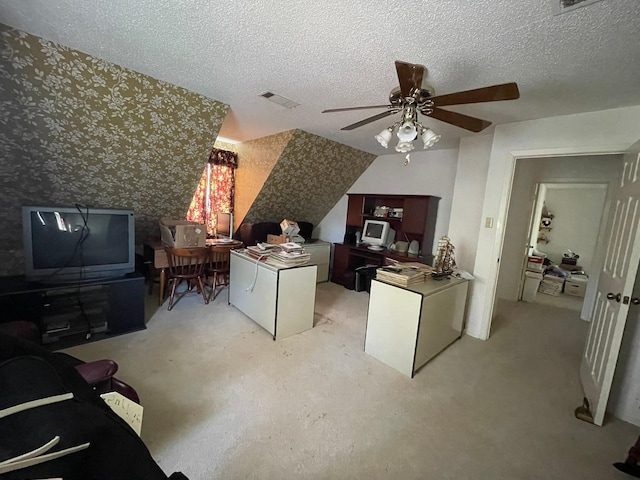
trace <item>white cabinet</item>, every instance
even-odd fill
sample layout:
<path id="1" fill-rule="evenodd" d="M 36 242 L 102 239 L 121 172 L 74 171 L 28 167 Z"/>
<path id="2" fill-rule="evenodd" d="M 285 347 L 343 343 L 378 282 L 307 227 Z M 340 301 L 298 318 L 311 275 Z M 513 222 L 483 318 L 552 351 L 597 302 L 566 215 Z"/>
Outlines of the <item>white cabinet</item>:
<path id="1" fill-rule="evenodd" d="M 313 328 L 317 270 L 316 264 L 290 268 L 279 268 L 254 259 L 244 253 L 231 251 L 229 302 L 267 331 L 277 340 Z"/>
<path id="2" fill-rule="evenodd" d="M 441 280 L 428 279 L 425 283 L 407 287 L 400 287 L 377 280 L 372 281 L 369 300 L 365 346 L 365 352 L 389 366 L 410 377 L 421 367 L 461 336 L 467 295 L 468 280 L 450 278 Z"/>
<path id="3" fill-rule="evenodd" d="M 317 276 L 316 283 L 325 282 L 329 281 L 329 271 L 330 259 L 331 243 L 320 241 L 318 242 L 302 244 L 305 252 L 310 254 L 311 258 L 309 263 L 317 265 Z"/>

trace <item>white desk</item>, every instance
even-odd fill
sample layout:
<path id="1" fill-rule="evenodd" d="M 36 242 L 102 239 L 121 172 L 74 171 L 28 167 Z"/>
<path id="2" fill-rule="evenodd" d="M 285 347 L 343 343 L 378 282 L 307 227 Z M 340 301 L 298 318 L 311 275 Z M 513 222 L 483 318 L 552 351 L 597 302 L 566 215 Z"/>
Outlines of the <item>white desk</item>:
<path id="1" fill-rule="evenodd" d="M 365 352 L 409 377 L 413 377 L 416 371 L 461 336 L 463 325 L 468 286 L 468 281 L 461 279 L 453 279 L 434 280 L 430 277 L 426 282 L 408 287 L 400 287 L 372 279 L 369 301 L 365 345 Z"/>
<path id="2" fill-rule="evenodd" d="M 229 302 L 271 334 L 275 340 L 299 333 L 313 327 L 317 271 L 317 265 L 306 265 L 290 268 L 279 268 L 254 259 L 245 253 L 231 251 Z"/>

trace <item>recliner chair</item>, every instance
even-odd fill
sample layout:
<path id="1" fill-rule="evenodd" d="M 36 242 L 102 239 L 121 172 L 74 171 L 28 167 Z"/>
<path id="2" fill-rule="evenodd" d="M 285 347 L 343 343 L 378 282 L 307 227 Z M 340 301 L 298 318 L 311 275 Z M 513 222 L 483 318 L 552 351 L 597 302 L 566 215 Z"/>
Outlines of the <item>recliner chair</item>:
<path id="1" fill-rule="evenodd" d="M 74 357 L 61 353 L 51 353 L 47 351 L 48 354 L 66 357 L 66 362 L 74 367 L 88 384 L 99 394 L 111 391 L 117 392 L 140 405 L 139 395 L 133 387 L 114 377 L 118 369 L 117 363 L 111 359 L 106 359 L 89 362 L 84 362 Z M 22 320 L 0 323 L 0 333 L 23 340 L 13 348 L 25 355 L 31 355 L 45 350 L 40 345 L 40 333 L 38 328 L 34 323 Z"/>
<path id="2" fill-rule="evenodd" d="M 0 333 L 0 409 L 3 413 L 0 418 L 0 477 L 9 480 L 21 480 L 25 478 L 51 478 L 109 480 L 120 478 L 131 480 L 187 480 L 186 476 L 179 472 L 167 476 L 156 462 L 142 440 L 126 421 L 119 417 L 99 396 L 79 372 L 78 365 L 88 365 L 89 375 L 99 381 L 107 377 L 112 378 L 114 364 L 97 362 L 95 371 L 88 364 L 66 354 L 51 352 L 33 342 L 18 337 Z M 24 325 L 12 325 L 20 329 L 29 328 Z"/>

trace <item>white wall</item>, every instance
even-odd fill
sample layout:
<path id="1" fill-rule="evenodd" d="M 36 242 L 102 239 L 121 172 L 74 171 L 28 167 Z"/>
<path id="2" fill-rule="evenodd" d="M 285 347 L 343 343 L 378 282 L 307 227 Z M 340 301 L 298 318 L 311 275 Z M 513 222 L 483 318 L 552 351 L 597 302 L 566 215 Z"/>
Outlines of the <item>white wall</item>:
<path id="1" fill-rule="evenodd" d="M 569 250 L 579 255 L 578 264 L 589 274 L 594 274 L 591 269 L 591 265 L 599 231 L 606 193 L 606 185 L 605 187 L 561 188 L 549 188 L 545 199 L 547 207 L 554 216 L 549 236 L 550 242 L 539 249 L 545 252 L 550 260 L 557 264 L 561 263 L 564 254 Z"/>
<path id="2" fill-rule="evenodd" d="M 524 250 L 527 243 L 532 207 L 535 200 L 535 187 L 537 183 L 548 183 L 569 182 L 582 183 L 615 181 L 621 173 L 622 159 L 621 155 L 600 155 L 596 156 L 533 158 L 517 159 L 506 224 L 496 294 L 498 298 L 509 300 L 517 300 L 522 272 Z M 556 237 L 556 227 L 562 227 L 555 217 L 551 224 L 554 228 L 548 236 L 553 240 L 548 244 L 538 244 L 536 248 L 548 254 L 548 248 L 559 244 L 563 240 Z M 591 239 L 594 245 L 597 239 L 598 229 L 596 228 Z M 569 247 L 562 245 L 557 248 L 560 254 Z M 603 207 L 599 206 L 598 215 Z M 547 204 L 554 214 L 553 208 Z"/>
<path id="3" fill-rule="evenodd" d="M 469 272 L 473 271 L 476 254 L 479 231 L 483 223 L 481 218 L 482 210 L 482 202 L 478 200 L 484 198 L 487 174 L 493 135 L 479 135 L 461 138 L 460 144 L 449 227 L 449 235 L 455 248 L 455 256 L 458 267 Z"/>
<path id="4" fill-rule="evenodd" d="M 640 136 L 640 106 L 549 118 L 496 126 L 491 151 L 481 218 L 492 217 L 496 219 L 494 228 L 483 228 L 479 229 L 478 246 L 473 273 L 475 278 L 468 309 L 467 334 L 486 340 L 489 336 L 498 271 L 498 263 L 502 246 L 514 168 L 515 158 L 547 156 L 558 156 L 566 154 L 592 154 L 621 152 L 637 141 Z M 486 180 L 479 176 L 478 181 Z"/>
<path id="5" fill-rule="evenodd" d="M 434 251 L 437 246 L 437 240 L 448 232 L 458 156 L 458 149 L 418 151 L 410 154 L 411 162 L 404 167 L 405 154 L 398 154 L 379 156 L 352 186 L 347 193 L 422 195 L 431 195 L 440 197 L 438 208 L 434 239 Z M 348 197 L 345 195 L 317 226 L 315 235 L 323 240 L 333 242 L 342 242 L 345 231 L 347 204 Z"/>
<path id="6" fill-rule="evenodd" d="M 342 242 L 344 237 L 346 220 L 346 214 L 348 202 L 348 198 L 345 194 L 334 206 L 314 229 L 313 237 L 329 242 L 334 243 Z"/>

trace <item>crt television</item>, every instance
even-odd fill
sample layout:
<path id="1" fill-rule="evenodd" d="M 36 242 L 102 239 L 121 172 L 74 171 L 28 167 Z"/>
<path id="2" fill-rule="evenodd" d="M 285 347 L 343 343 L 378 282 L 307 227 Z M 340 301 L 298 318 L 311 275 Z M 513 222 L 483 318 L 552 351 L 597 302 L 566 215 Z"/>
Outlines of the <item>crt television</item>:
<path id="1" fill-rule="evenodd" d="M 88 280 L 121 276 L 135 271 L 135 232 L 134 211 L 125 209 L 99 209 L 78 205 L 74 207 L 33 206 L 22 206 L 23 226 L 23 242 L 26 280 L 47 283 L 70 283 Z"/>
<path id="2" fill-rule="evenodd" d="M 366 220 L 364 225 L 362 239 L 361 237 L 362 242 L 372 245 L 379 246 L 388 246 L 395 240 L 395 230 L 393 230 L 388 222 L 380 220 Z"/>

